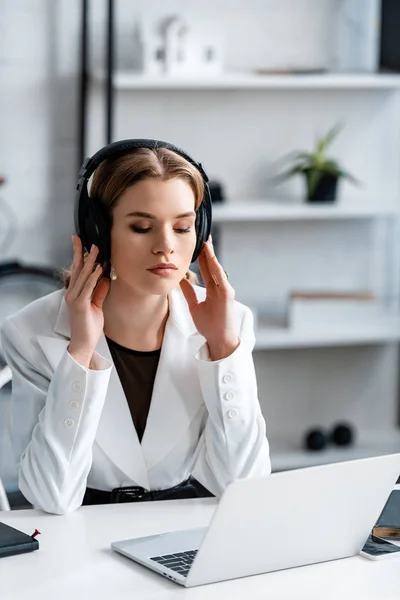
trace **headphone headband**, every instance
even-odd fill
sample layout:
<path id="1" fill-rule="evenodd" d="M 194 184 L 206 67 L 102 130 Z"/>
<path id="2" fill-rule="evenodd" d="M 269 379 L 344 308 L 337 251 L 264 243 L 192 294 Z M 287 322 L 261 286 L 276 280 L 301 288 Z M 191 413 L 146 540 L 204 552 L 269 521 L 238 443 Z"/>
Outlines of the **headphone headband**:
<path id="1" fill-rule="evenodd" d="M 152 149 L 163 148 L 169 149 L 179 155 L 197 168 L 203 177 L 204 183 L 208 183 L 209 179 L 201 164 L 196 161 L 187 153 L 178 147 L 165 141 L 149 139 L 127 139 L 111 143 L 97 151 L 92 157 L 86 158 L 79 172 L 79 177 L 86 177 L 88 180 L 97 167 L 105 160 L 129 150 L 134 150 L 142 148 Z"/>
<path id="2" fill-rule="evenodd" d="M 202 249 L 204 242 L 208 239 L 211 229 L 212 210 L 211 205 L 211 197 L 208 183 L 209 179 L 201 164 L 197 162 L 189 155 L 177 146 L 160 140 L 146 139 L 127 139 L 112 143 L 100 149 L 91 157 L 86 158 L 79 171 L 74 219 L 76 232 L 81 237 L 84 247 L 89 251 L 92 244 L 96 244 L 99 249 L 98 261 L 102 263 L 110 259 L 111 253 L 110 228 L 110 220 L 106 210 L 100 201 L 90 197 L 87 188 L 88 180 L 100 164 L 107 159 L 116 156 L 130 150 L 132 151 L 142 148 L 154 150 L 158 148 L 165 148 L 179 155 L 196 168 L 201 174 L 204 185 L 204 194 L 202 202 L 196 214 L 196 227 L 197 240 L 192 262 L 197 259 Z"/>

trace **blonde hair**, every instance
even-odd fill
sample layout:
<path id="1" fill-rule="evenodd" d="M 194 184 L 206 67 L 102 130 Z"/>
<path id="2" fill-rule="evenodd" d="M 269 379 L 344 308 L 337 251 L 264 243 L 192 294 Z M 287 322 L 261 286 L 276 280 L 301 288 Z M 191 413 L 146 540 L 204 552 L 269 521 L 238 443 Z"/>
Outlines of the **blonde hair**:
<path id="1" fill-rule="evenodd" d="M 175 152 L 165 148 L 161 147 L 153 149 L 141 148 L 111 157 L 103 161 L 94 172 L 89 195 L 103 204 L 109 214 L 112 224 L 112 213 L 120 198 L 125 190 L 140 181 L 151 178 L 166 181 L 176 178 L 186 181 L 192 189 L 195 199 L 195 212 L 201 205 L 204 194 L 204 181 L 197 168 Z M 192 283 L 197 283 L 197 275 L 189 269 L 184 277 Z M 70 282 L 71 268 L 64 271 L 63 277 L 65 287 Z M 104 274 L 109 274 L 109 263 L 104 270 Z"/>

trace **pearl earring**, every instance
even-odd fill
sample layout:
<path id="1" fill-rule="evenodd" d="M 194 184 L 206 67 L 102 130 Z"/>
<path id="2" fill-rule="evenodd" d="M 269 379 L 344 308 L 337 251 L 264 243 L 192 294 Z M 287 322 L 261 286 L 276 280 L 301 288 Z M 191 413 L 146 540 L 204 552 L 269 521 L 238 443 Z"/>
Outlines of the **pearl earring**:
<path id="1" fill-rule="evenodd" d="M 110 273 L 110 279 L 114 281 L 117 279 L 117 275 L 115 271 L 113 266 L 111 266 Z"/>

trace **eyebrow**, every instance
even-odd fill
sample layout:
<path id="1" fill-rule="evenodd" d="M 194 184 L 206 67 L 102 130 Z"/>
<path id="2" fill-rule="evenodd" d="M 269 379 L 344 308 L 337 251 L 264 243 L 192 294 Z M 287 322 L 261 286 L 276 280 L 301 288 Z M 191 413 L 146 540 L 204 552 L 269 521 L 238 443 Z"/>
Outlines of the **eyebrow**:
<path id="1" fill-rule="evenodd" d="M 136 211 L 135 212 L 131 212 L 126 214 L 125 216 L 128 217 L 139 217 L 151 219 L 157 219 L 157 217 L 156 216 L 146 212 Z M 190 211 L 178 215 L 175 217 L 176 219 L 181 218 L 192 216 L 196 216 L 196 214 L 194 211 Z"/>

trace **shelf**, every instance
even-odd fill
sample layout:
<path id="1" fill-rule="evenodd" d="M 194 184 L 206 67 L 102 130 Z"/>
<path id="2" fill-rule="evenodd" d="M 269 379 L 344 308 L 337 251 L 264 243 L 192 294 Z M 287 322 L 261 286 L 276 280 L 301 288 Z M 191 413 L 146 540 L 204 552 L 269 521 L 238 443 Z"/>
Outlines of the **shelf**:
<path id="1" fill-rule="evenodd" d="M 375 89 L 400 89 L 400 75 L 394 74 L 326 74 L 310 75 L 294 74 L 260 75 L 243 72 L 229 72 L 218 75 L 208 76 L 197 75 L 189 76 L 144 75 L 139 73 L 119 70 L 115 72 L 113 80 L 114 87 L 121 90 L 138 89 L 144 90 L 161 89 L 167 90 L 188 89 L 225 89 L 229 90 L 252 89 L 352 89 L 356 90 Z M 100 71 L 94 71 L 91 78 L 96 82 L 104 82 L 104 73 Z"/>
<path id="2" fill-rule="evenodd" d="M 400 318 L 388 318 L 386 322 L 374 324 L 364 324 L 359 327 L 342 326 L 323 330 L 319 328 L 315 330 L 292 330 L 288 328 L 279 327 L 261 327 L 257 329 L 255 350 L 266 350 L 300 348 L 331 347 L 338 346 L 367 345 L 400 341 Z"/>
<path id="3" fill-rule="evenodd" d="M 393 204 L 374 205 L 371 201 L 366 202 L 360 201 L 346 204 L 342 203 L 324 205 L 320 204 L 316 205 L 307 203 L 291 203 L 258 199 L 238 202 L 213 204 L 213 222 L 218 223 L 264 221 L 322 220 L 349 219 L 359 219 L 390 216 L 400 216 L 400 207 Z"/>
<path id="4" fill-rule="evenodd" d="M 391 430 L 389 431 L 371 431 L 356 433 L 356 440 L 353 446 L 341 448 L 337 446 L 330 446 L 324 450 L 320 451 L 310 451 L 302 449 L 299 444 L 287 442 L 274 442 L 270 440 L 270 452 L 272 467 L 272 471 L 281 471 L 338 462 L 400 452 L 400 430 Z"/>

